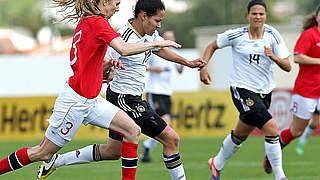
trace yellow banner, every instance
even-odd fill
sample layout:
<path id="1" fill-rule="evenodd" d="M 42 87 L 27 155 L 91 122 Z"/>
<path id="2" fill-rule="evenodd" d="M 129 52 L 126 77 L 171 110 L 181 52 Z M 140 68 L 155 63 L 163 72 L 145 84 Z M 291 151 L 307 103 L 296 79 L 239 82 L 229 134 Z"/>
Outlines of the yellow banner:
<path id="1" fill-rule="evenodd" d="M 238 112 L 234 106 L 231 98 L 230 91 L 198 91 L 200 92 L 184 93 L 174 93 L 172 97 L 172 126 L 178 133 L 182 137 L 204 137 L 219 136 L 219 137 L 227 135 L 235 126 L 238 119 Z"/>
<path id="2" fill-rule="evenodd" d="M 172 126 L 178 133 L 182 137 L 198 137 L 223 136 L 231 132 L 229 131 L 234 128 L 238 118 L 238 111 L 234 108 L 229 91 L 198 91 L 200 92 L 180 93 L 175 93 L 172 97 Z M 56 97 L 19 97 L 15 98 L 0 98 L 0 140 L 17 139 L 39 139 L 43 137 L 48 124 L 46 120 L 50 117 Z M 103 129 L 88 125 L 87 127 L 82 126 L 74 138 L 89 139 L 102 139 L 107 137 L 107 131 Z"/>

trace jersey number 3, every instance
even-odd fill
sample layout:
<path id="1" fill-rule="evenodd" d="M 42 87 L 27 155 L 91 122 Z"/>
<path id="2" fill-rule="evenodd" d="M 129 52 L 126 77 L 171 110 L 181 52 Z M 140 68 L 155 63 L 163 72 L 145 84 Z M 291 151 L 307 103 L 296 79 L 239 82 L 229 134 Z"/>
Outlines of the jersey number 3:
<path id="1" fill-rule="evenodd" d="M 76 46 L 78 42 L 79 42 L 81 38 L 82 30 L 79 31 L 75 34 L 73 38 L 74 40 L 73 39 L 74 43 L 72 45 L 72 50 L 70 51 L 74 53 L 74 57 L 71 61 L 70 64 L 71 66 L 76 63 L 77 59 L 77 51 L 78 51 Z M 79 39 L 76 39 L 77 38 Z"/>

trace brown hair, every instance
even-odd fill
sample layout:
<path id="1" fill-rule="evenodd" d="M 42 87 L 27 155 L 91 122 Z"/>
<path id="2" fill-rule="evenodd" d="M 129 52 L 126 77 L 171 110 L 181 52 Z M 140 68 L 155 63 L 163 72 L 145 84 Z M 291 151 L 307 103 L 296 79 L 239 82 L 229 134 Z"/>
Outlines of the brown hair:
<path id="1" fill-rule="evenodd" d="M 63 14 L 63 18 L 61 21 L 68 19 L 70 19 L 70 21 L 78 21 L 81 17 L 81 16 L 85 14 L 89 16 L 99 15 L 105 17 L 105 16 L 98 7 L 98 3 L 99 4 L 101 0 L 53 0 L 55 7 L 59 7 L 61 8 L 58 12 L 62 13 Z"/>
<path id="2" fill-rule="evenodd" d="M 307 17 L 304 22 L 303 25 L 302 30 L 303 28 L 303 32 L 304 31 L 316 25 L 318 25 L 316 18 L 317 14 L 318 15 L 320 11 L 320 5 L 319 5 L 316 10 L 316 13 L 314 14 L 312 14 L 308 16 Z"/>

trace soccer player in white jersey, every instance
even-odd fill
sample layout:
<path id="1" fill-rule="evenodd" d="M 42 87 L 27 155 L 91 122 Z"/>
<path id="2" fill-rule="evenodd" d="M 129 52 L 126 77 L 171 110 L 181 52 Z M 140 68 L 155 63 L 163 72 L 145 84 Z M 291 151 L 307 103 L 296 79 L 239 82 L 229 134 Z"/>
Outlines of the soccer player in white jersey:
<path id="1" fill-rule="evenodd" d="M 169 47 L 163 48 L 156 48 L 147 52 L 129 56 L 124 56 L 119 54 L 112 48 L 108 48 L 106 55 L 106 59 L 120 59 L 125 69 L 120 71 L 115 70 L 114 77 L 107 90 L 107 100 L 126 112 L 135 122 L 141 128 L 141 132 L 160 141 L 163 145 L 163 156 L 165 164 L 173 180 L 185 180 L 186 178 L 183 166 L 180 159 L 179 150 L 179 136 L 170 126 L 155 113 L 147 102 L 141 99 L 141 95 L 145 87 L 147 62 L 152 53 L 160 56 L 165 59 L 185 65 L 194 68 L 201 68 L 207 64 L 200 58 L 193 61 L 190 61 L 173 52 Z M 163 41 L 156 30 L 161 27 L 161 22 L 164 18 L 165 10 L 164 3 L 160 0 L 138 0 L 135 9 L 134 18 L 129 20 L 128 24 L 118 30 L 123 40 L 128 43 L 145 43 L 157 41 Z M 121 150 L 123 147 L 121 143 L 124 134 L 116 131 L 109 131 L 109 139 L 107 144 L 100 145 L 98 144 L 92 145 L 58 156 L 52 166 L 53 169 L 65 165 L 85 163 L 102 160 L 119 159 L 121 156 Z M 132 158 L 122 158 L 123 164 L 132 164 Z"/>
<path id="2" fill-rule="evenodd" d="M 147 70 L 150 72 L 149 75 L 146 86 L 146 91 L 145 89 L 147 100 L 148 102 L 153 109 L 167 124 L 171 125 L 171 104 L 172 86 L 171 82 L 172 78 L 172 72 L 176 69 L 178 73 L 182 73 L 184 66 L 173 63 L 153 54 L 150 58 Z M 143 141 L 142 149 L 143 147 L 142 153 L 140 157 L 141 162 L 151 162 L 150 153 L 158 143 L 158 141 L 150 137 Z M 175 41 L 174 31 L 169 29 L 165 29 L 162 33 L 162 37 L 166 40 L 170 40 Z M 174 51 L 177 51 L 173 48 L 170 48 Z"/>
<path id="3" fill-rule="evenodd" d="M 271 92 L 275 86 L 274 81 L 274 64 L 276 64 L 285 71 L 289 72 L 292 68 L 288 59 L 289 53 L 285 44 L 281 36 L 278 31 L 269 25 L 265 24 L 267 7 L 263 0 L 252 0 L 248 3 L 247 10 L 247 18 L 249 22 L 248 26 L 230 30 L 218 35 L 217 39 L 206 48 L 203 59 L 208 62 L 211 58 L 214 52 L 218 49 L 230 46 L 232 47 L 233 63 L 232 71 L 230 79 L 230 88 L 234 104 L 240 113 L 239 120 L 234 130 L 224 140 L 219 152 L 214 158 L 210 158 L 208 162 L 212 174 L 211 180 L 220 180 L 220 173 L 226 162 L 240 147 L 243 141 L 245 141 L 251 132 L 257 127 L 265 134 L 265 150 L 268 157 L 274 170 L 276 180 L 285 180 L 286 178 L 282 166 L 282 155 L 278 133 L 278 127 L 276 122 L 268 111 L 271 99 Z M 211 79 L 206 67 L 200 71 L 200 80 L 206 84 L 210 84 Z"/>

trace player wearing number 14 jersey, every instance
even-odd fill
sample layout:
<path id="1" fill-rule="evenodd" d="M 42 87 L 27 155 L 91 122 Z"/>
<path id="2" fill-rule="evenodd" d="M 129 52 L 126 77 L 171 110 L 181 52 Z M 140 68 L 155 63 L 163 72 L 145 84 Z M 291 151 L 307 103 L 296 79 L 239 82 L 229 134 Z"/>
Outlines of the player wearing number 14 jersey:
<path id="1" fill-rule="evenodd" d="M 281 36 L 275 28 L 265 24 L 267 8 L 263 0 L 251 0 L 248 5 L 247 12 L 248 26 L 227 31 L 218 35 L 217 39 L 206 48 L 203 58 L 206 62 L 210 60 L 215 50 L 229 46 L 232 48 L 233 64 L 230 80 L 231 92 L 233 101 L 240 114 L 238 123 L 234 131 L 224 139 L 223 144 L 219 152 L 214 158 L 210 158 L 208 162 L 211 172 L 211 180 L 220 180 L 220 174 L 226 162 L 240 147 L 243 141 L 245 141 L 251 132 L 257 127 L 265 134 L 265 150 L 268 157 L 274 170 L 276 180 L 282 180 L 286 179 L 282 166 L 282 154 L 278 134 L 278 127 L 268 110 L 271 100 L 271 92 L 275 86 L 274 81 L 274 66 L 275 62 L 282 70 L 290 71 L 291 67 L 288 59 L 289 53 L 285 44 Z M 200 73 L 201 81 L 207 84 L 210 84 L 210 77 L 205 67 Z"/>

